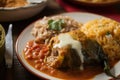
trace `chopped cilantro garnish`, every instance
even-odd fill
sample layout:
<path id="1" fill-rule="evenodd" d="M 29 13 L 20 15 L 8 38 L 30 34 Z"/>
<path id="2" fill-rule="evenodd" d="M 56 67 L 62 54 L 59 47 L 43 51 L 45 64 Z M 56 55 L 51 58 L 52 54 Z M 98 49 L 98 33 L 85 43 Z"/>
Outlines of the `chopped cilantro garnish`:
<path id="1" fill-rule="evenodd" d="M 63 26 L 65 23 L 63 19 L 56 20 L 52 20 L 52 19 L 48 21 L 49 27 L 48 28 L 52 30 L 60 31 L 63 27 Z"/>

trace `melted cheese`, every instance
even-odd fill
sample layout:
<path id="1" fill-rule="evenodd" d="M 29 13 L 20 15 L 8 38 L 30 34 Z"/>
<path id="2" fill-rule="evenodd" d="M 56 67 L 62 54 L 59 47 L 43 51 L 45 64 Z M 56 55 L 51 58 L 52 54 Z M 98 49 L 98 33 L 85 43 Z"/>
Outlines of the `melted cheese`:
<path id="1" fill-rule="evenodd" d="M 60 42 L 59 43 L 54 45 L 53 48 L 58 48 L 56 47 L 61 48 L 67 45 L 71 45 L 72 48 L 76 50 L 80 58 L 81 62 L 82 63 L 84 62 L 84 57 L 82 53 L 82 49 L 81 51 L 82 47 L 82 46 L 80 42 L 80 41 L 75 40 L 69 35 L 71 34 L 66 33 L 64 34 L 60 34 L 58 37 L 58 38 Z M 82 70 L 83 68 L 83 63 L 82 65 L 81 63 L 80 69 Z"/>

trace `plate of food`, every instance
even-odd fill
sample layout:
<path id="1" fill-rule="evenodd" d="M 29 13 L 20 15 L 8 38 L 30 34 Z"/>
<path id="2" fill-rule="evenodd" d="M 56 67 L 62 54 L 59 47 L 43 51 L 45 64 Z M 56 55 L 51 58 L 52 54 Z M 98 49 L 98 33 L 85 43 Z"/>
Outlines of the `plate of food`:
<path id="1" fill-rule="evenodd" d="M 47 0 L 0 0 L 0 20 L 1 22 L 16 21 L 27 19 L 32 17 L 36 15 L 42 11 L 47 5 Z"/>
<path id="2" fill-rule="evenodd" d="M 116 4 L 120 3 L 120 1 L 118 0 L 73 0 L 75 1 L 71 0 L 66 0 L 72 3 L 77 4 L 89 6 L 107 6 Z"/>
<path id="3" fill-rule="evenodd" d="M 41 78 L 41 77 L 46 79 L 55 80 L 62 80 L 60 79 L 69 80 L 103 80 L 116 79 L 120 78 L 118 77 L 120 73 L 120 43 L 119 44 L 120 36 L 119 38 L 120 30 L 120 23 L 111 19 L 98 15 L 89 13 L 77 12 L 73 12 L 69 13 L 66 13 L 60 14 L 53 16 L 46 16 L 32 23 L 22 31 L 18 38 L 16 42 L 16 53 L 19 60 L 28 71 Z"/>

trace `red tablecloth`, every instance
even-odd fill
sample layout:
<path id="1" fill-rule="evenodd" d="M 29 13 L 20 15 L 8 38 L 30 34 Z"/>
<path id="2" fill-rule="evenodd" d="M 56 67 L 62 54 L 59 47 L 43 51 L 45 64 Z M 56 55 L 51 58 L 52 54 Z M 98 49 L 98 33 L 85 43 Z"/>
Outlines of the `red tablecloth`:
<path id="1" fill-rule="evenodd" d="M 71 4 L 67 2 L 64 0 L 56 0 L 60 5 L 61 6 L 68 12 L 74 12 L 78 11 L 85 12 L 89 12 L 101 15 L 107 17 L 108 17 L 115 20 L 120 22 L 120 4 L 118 5 L 111 6 L 105 7 L 95 7 L 83 6 Z"/>

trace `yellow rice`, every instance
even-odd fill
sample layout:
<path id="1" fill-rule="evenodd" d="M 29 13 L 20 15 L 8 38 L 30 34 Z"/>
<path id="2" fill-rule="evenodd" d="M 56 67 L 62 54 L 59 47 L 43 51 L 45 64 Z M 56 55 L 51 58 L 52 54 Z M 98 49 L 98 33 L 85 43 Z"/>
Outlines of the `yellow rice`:
<path id="1" fill-rule="evenodd" d="M 87 37 L 98 41 L 98 42 L 102 47 L 104 51 L 108 56 L 110 59 L 111 60 L 120 59 L 120 23 L 111 19 L 107 18 L 100 18 L 102 19 L 98 19 L 91 21 L 90 21 L 86 23 L 85 23 L 83 27 L 81 27 L 81 31 L 85 33 Z"/>

